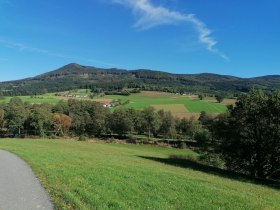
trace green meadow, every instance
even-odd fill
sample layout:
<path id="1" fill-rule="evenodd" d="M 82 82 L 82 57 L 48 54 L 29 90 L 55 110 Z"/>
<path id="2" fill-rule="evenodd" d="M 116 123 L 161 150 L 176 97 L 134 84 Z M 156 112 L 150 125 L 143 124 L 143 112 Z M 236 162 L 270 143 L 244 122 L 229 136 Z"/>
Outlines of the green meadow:
<path id="1" fill-rule="evenodd" d="M 44 103 L 48 103 L 52 104 L 57 103 L 61 100 L 59 99 L 54 96 L 50 94 L 45 94 L 47 95 L 42 95 L 34 97 L 28 96 L 20 96 L 20 98 L 21 98 L 23 102 L 31 103 L 35 103 L 36 105 L 36 103 L 40 104 Z M 9 103 L 9 101 L 10 101 L 12 97 L 4 97 L 4 99 L 0 100 L 0 102 Z"/>
<path id="2" fill-rule="evenodd" d="M 12 139 L 0 139 L 0 148 L 11 152 L 22 158 L 30 165 L 37 176 L 50 195 L 56 209 L 160 209 L 207 209 L 211 210 L 226 209 L 246 210 L 251 209 L 261 210 L 266 209 L 280 209 L 280 190 L 264 185 L 257 184 L 246 179 L 229 178 L 221 174 L 189 166 L 181 167 L 171 162 L 165 162 L 170 155 L 187 155 L 196 159 L 197 154 L 190 150 L 183 150 L 145 146 L 80 142 L 69 140 L 34 140 Z"/>
<path id="3" fill-rule="evenodd" d="M 217 103 L 215 99 L 209 97 L 208 100 L 200 100 L 196 98 L 198 97 L 192 96 L 188 96 L 156 92 L 145 92 L 145 91 L 139 94 L 133 94 L 129 96 L 120 96 L 116 95 L 112 96 L 105 96 L 103 100 L 113 100 L 120 99 L 121 101 L 125 101 L 129 100 L 129 103 L 123 106 L 130 108 L 141 109 L 149 106 L 153 106 L 157 109 L 164 109 L 173 113 L 177 116 L 182 117 L 186 116 L 191 113 L 192 114 L 198 114 L 203 111 L 210 113 L 222 113 L 226 112 L 227 108 L 226 104 L 221 103 L 221 104 Z M 177 105 L 183 105 L 183 110 L 182 107 Z"/>
<path id="4" fill-rule="evenodd" d="M 163 109 L 166 111 L 171 111 L 175 116 L 182 117 L 187 117 L 191 114 L 196 117 L 200 112 L 204 111 L 210 113 L 222 113 L 226 112 L 227 108 L 225 103 L 218 104 L 214 98 L 208 98 L 204 100 L 200 100 L 195 96 L 178 95 L 169 93 L 146 91 L 141 92 L 143 93 L 135 94 L 131 94 L 130 96 L 108 95 L 101 97 L 97 97 L 93 99 L 78 99 L 81 100 L 86 100 L 105 101 L 109 102 L 110 101 L 119 99 L 122 103 L 128 101 L 128 103 L 122 106 L 129 108 L 142 109 L 149 106 L 153 106 L 156 110 Z M 70 98 L 56 96 L 54 92 L 42 95 L 36 96 L 19 96 L 24 102 L 33 103 L 56 103 L 62 100 L 66 100 Z M 84 89 L 66 92 L 64 94 L 74 94 L 89 95 L 88 90 Z M 0 101 L 7 103 L 10 101 L 11 97 L 6 97 Z"/>

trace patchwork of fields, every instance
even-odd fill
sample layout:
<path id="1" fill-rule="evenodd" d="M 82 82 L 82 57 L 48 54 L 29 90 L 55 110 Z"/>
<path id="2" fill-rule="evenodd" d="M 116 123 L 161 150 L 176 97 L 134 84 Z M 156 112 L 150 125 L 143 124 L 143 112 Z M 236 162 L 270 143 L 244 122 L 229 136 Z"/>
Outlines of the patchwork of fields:
<path id="1" fill-rule="evenodd" d="M 106 99 L 114 100 L 119 99 L 123 101 L 129 100 L 129 103 L 125 105 L 125 107 L 138 109 L 142 109 L 148 106 L 152 106 L 157 109 L 163 109 L 167 111 L 171 111 L 174 115 L 179 117 L 192 116 L 197 117 L 200 112 L 204 111 L 210 113 L 222 113 L 226 112 L 227 108 L 226 104 L 222 103 L 221 104 L 217 103 L 215 99 L 209 98 L 206 100 L 200 100 L 196 98 L 198 97 L 192 96 L 188 96 L 166 93 L 152 92 L 146 91 L 148 92 L 143 92 L 139 94 L 133 94 L 129 96 L 105 96 Z"/>
<path id="2" fill-rule="evenodd" d="M 194 158 L 198 155 L 190 150 L 183 150 L 145 146 L 80 142 L 69 140 L 34 140 L 0 139 L 0 148 L 16 154 L 30 164 L 36 175 L 50 194 L 56 209 L 172 209 L 229 209 L 244 210 L 253 209 L 257 210 L 268 209 L 279 209 L 280 191 L 264 185 L 256 184 L 247 179 L 228 178 L 221 174 L 203 170 L 188 164 L 181 168 L 169 161 L 169 155 L 188 155 Z"/>
<path id="3" fill-rule="evenodd" d="M 199 113 L 203 111 L 216 114 L 219 113 L 224 113 L 227 109 L 227 105 L 234 103 L 234 100 L 227 99 L 221 104 L 217 103 L 214 98 L 208 98 L 204 100 L 199 100 L 196 96 L 178 95 L 169 93 L 146 91 L 144 91 L 138 94 L 131 94 L 130 96 L 108 95 L 101 97 L 97 97 L 93 99 L 85 98 L 76 98 L 82 100 L 93 100 L 97 101 L 108 102 L 119 99 L 122 102 L 129 102 L 122 106 L 129 108 L 142 109 L 149 106 L 153 106 L 156 110 L 162 109 L 166 111 L 171 111 L 175 116 L 180 117 L 198 117 Z M 34 97 L 28 96 L 23 96 L 19 97 L 25 102 L 32 103 L 56 103 L 62 100 L 66 100 L 71 97 L 65 97 L 57 96 L 53 93 L 48 93 L 50 94 L 46 94 Z M 87 95 L 89 91 L 85 90 L 78 90 L 75 94 L 80 94 Z M 1 101 L 7 103 L 12 98 L 10 97 L 6 97 Z"/>

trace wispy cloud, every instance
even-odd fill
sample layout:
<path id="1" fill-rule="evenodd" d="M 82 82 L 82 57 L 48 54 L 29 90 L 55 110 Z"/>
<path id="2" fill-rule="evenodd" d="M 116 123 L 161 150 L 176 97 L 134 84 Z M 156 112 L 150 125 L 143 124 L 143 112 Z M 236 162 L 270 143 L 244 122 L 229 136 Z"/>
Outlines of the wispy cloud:
<path id="1" fill-rule="evenodd" d="M 11 41 L 6 40 L 2 38 L 0 40 L 1 45 L 7 48 L 11 48 L 19 51 L 23 51 L 27 52 L 43 54 L 50 56 L 58 57 L 63 58 L 70 58 L 67 56 L 59 53 L 55 53 L 48 50 L 34 47 L 32 47 L 28 45 L 22 43 Z"/>
<path id="2" fill-rule="evenodd" d="M 48 56 L 59 58 L 67 59 L 77 61 L 87 62 L 92 63 L 95 65 L 103 65 L 109 67 L 115 67 L 119 65 L 94 59 L 80 56 L 72 56 L 62 53 L 55 52 L 45 49 L 33 47 L 25 44 L 11 41 L 8 41 L 4 39 L 0 38 L 0 44 L 1 44 L 5 47 L 14 49 L 19 51 L 26 52 L 41 54 Z M 1 57 L 0 59 L 1 61 Z"/>
<path id="3" fill-rule="evenodd" d="M 193 14 L 186 14 L 176 11 L 172 11 L 166 7 L 160 6 L 156 6 L 152 4 L 151 0 L 112 0 L 113 3 L 117 3 L 128 7 L 132 9 L 132 10 L 139 18 L 133 26 L 141 30 L 146 30 L 157 26 L 164 25 L 168 25 L 182 23 L 191 23 L 195 28 L 198 33 L 199 37 L 199 41 L 211 52 L 217 54 L 221 57 L 227 61 L 229 61 L 228 57 L 217 49 L 216 46 L 218 42 L 214 39 L 212 35 L 212 31 L 207 27 L 205 23 L 198 18 Z"/>

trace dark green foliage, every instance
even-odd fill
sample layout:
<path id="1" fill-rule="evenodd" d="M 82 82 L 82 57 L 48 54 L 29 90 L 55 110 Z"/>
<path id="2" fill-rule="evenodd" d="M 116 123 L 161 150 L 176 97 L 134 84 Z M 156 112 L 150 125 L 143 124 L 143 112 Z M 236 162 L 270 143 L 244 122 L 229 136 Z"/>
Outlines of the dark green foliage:
<path id="1" fill-rule="evenodd" d="M 198 146 L 202 147 L 202 148 L 206 149 L 211 140 L 211 135 L 209 131 L 205 129 L 200 129 L 202 130 L 197 131 L 194 136 L 194 140 L 197 142 Z"/>
<path id="2" fill-rule="evenodd" d="M 278 91 L 268 95 L 259 90 L 253 90 L 248 94 L 244 94 L 239 97 L 235 107 L 231 107 L 229 114 L 220 116 L 213 125 L 214 134 L 221 139 L 221 148 L 222 156 L 225 161 L 228 168 L 235 171 L 245 173 L 255 177 L 264 178 L 271 178 L 280 177 L 280 92 Z"/>
<path id="3" fill-rule="evenodd" d="M 133 122 L 131 117 L 129 111 L 123 108 L 117 108 L 112 114 L 108 115 L 107 119 L 107 125 L 111 132 L 116 134 L 123 135 L 127 134 L 130 131 L 132 131 Z"/>
<path id="4" fill-rule="evenodd" d="M 128 91 L 131 93 L 136 93 L 134 94 L 138 93 L 141 93 L 141 90 L 140 89 L 136 89 L 135 87 L 135 89 Z"/>
<path id="5" fill-rule="evenodd" d="M 103 92 L 106 94 L 104 95 L 117 95 L 128 96 L 132 94 L 130 92 L 125 90 L 120 90 L 122 91 L 107 91 Z"/>
<path id="6" fill-rule="evenodd" d="M 202 153 L 198 158 L 198 161 L 201 162 L 201 163 L 206 165 L 215 167 L 219 168 L 223 167 L 223 160 L 220 158 L 219 154 L 211 152 L 206 152 Z"/>
<path id="7" fill-rule="evenodd" d="M 160 125 L 159 124 L 159 117 L 157 113 L 156 113 L 154 108 L 152 107 L 146 107 L 148 108 L 143 108 L 145 109 L 141 112 L 142 116 L 142 119 L 143 127 L 148 134 L 149 139 L 151 138 L 151 134 L 152 132 L 155 136 L 157 133 L 157 131 Z"/>
<path id="8" fill-rule="evenodd" d="M 17 98 L 13 98 L 10 102 L 5 108 L 5 119 L 7 127 L 8 130 L 16 136 L 20 136 L 21 135 L 21 131 L 24 127 L 25 120 L 27 119 L 28 114 L 26 108 L 25 110 L 25 106 L 21 100 L 22 99 Z"/>
<path id="9" fill-rule="evenodd" d="M 82 135 L 80 137 L 79 135 L 78 141 L 86 141 L 86 137 Z"/>
<path id="10" fill-rule="evenodd" d="M 73 100 L 69 100 L 68 103 L 68 109 L 69 115 L 72 119 L 72 123 L 71 130 L 75 135 L 80 135 L 85 134 L 90 135 L 94 135 L 98 136 L 105 132 L 105 126 L 106 114 L 110 111 L 107 109 L 103 108 L 100 104 L 96 102 L 86 101 Z"/>
<path id="11" fill-rule="evenodd" d="M 198 97 L 201 101 L 202 100 L 205 98 L 205 95 L 203 94 L 199 94 Z"/>
<path id="12" fill-rule="evenodd" d="M 144 134 L 146 130 L 146 125 L 143 113 L 134 109 L 129 109 L 131 113 L 130 116 L 132 116 L 134 131 L 138 133 L 136 134 Z"/>
<path id="13" fill-rule="evenodd" d="M 52 119 L 51 108 L 46 105 L 34 105 L 30 110 L 30 112 L 25 122 L 25 129 L 26 127 L 28 131 L 29 129 L 29 133 L 33 133 L 35 135 L 44 136 L 47 134 L 46 132 L 51 130 L 52 123 Z"/>
<path id="14" fill-rule="evenodd" d="M 159 126 L 158 133 L 162 134 L 165 138 L 174 138 L 176 137 L 175 120 L 171 113 L 172 112 L 164 112 L 163 110 L 159 110 L 161 111 L 158 111 L 158 115 L 160 123 Z"/>
<path id="15" fill-rule="evenodd" d="M 214 117 L 210 115 L 204 111 L 203 110 L 200 114 L 200 116 L 198 120 L 199 120 L 201 124 L 207 128 L 209 128 L 210 124 L 211 125 L 214 118 Z"/>
<path id="16" fill-rule="evenodd" d="M 69 109 L 68 102 L 64 101 L 61 101 L 59 102 L 53 106 L 52 111 L 53 113 L 68 114 L 69 114 Z"/>
<path id="17" fill-rule="evenodd" d="M 225 98 L 226 97 L 221 94 L 217 94 L 219 95 L 215 95 L 215 97 L 218 103 L 221 103 Z"/>
<path id="18" fill-rule="evenodd" d="M 157 112 L 153 107 L 147 107 L 141 111 L 133 109 L 117 108 L 111 113 L 108 108 L 104 108 L 100 103 L 91 101 L 82 100 L 74 100 L 62 101 L 55 105 L 41 104 L 25 104 L 18 98 L 13 98 L 9 104 L 2 104 L 0 108 L 0 119 L 1 135 L 22 135 L 49 136 L 51 137 L 71 135 L 72 136 L 104 136 L 117 135 L 125 137 L 137 134 L 147 135 L 150 140 L 153 135 L 153 137 L 169 139 L 176 139 L 179 135 L 183 138 L 190 139 L 202 127 L 192 120 L 174 118 L 171 113 L 161 110 Z"/>
<path id="19" fill-rule="evenodd" d="M 179 145 L 179 148 L 184 149 L 188 148 L 187 147 L 186 143 L 183 141 L 181 141 Z"/>
<path id="20" fill-rule="evenodd" d="M 4 124 L 5 120 L 4 122 L 5 116 L 5 112 L 1 107 L 0 110 L 0 129 L 4 127 Z"/>
<path id="21" fill-rule="evenodd" d="M 194 120 L 185 118 L 182 118 L 184 119 L 178 120 L 177 121 L 176 129 L 178 133 L 184 136 L 190 136 L 188 137 L 193 138 L 195 134 L 199 128 L 199 124 L 197 124 Z"/>
<path id="22" fill-rule="evenodd" d="M 231 76 L 227 76 L 212 74 L 194 74 L 186 75 L 172 74 L 163 72 L 147 70 L 131 70 L 131 71 L 116 69 L 104 69 L 87 66 L 83 66 L 76 64 L 69 64 L 57 70 L 37 76 L 37 77 L 14 81 L 0 83 L 0 95 L 10 96 L 35 95 L 43 94 L 49 92 L 58 92 L 82 88 L 91 89 L 94 94 L 99 94 L 103 92 L 129 95 L 130 93 L 142 90 L 156 91 L 160 91 L 178 93 L 192 92 L 193 93 L 208 93 L 210 94 L 225 93 L 232 95 L 238 94 L 242 92 L 247 92 L 254 87 L 260 87 L 267 91 L 271 91 L 280 88 L 280 76 L 271 76 L 246 79 Z M 135 89 L 131 91 L 125 91 L 128 89 Z"/>

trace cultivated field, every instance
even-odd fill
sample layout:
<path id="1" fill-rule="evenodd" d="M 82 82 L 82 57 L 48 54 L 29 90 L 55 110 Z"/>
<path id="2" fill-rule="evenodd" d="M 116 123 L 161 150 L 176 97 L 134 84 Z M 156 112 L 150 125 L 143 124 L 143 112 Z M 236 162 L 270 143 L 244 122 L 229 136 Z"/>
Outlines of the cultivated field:
<path id="1" fill-rule="evenodd" d="M 50 194 L 56 209 L 178 209 L 234 209 L 238 210 L 259 209 L 280 209 L 280 191 L 264 185 L 251 183 L 247 179 L 228 178 L 221 173 L 205 170 L 205 168 L 187 164 L 182 167 L 177 166 L 173 159 L 168 159 L 169 155 L 188 155 L 195 158 L 196 154 L 189 150 L 168 149 L 146 146 L 79 142 L 68 140 L 32 140 L 0 139 L 0 149 L 4 149 L 14 153 L 27 161 Z"/>
<path id="2" fill-rule="evenodd" d="M 101 97 L 97 97 L 93 99 L 62 96 L 58 96 L 54 93 L 50 93 L 38 96 L 33 97 L 29 96 L 23 96 L 19 97 L 25 102 L 32 103 L 56 103 L 61 100 L 67 100 L 71 98 L 82 100 L 92 100 L 100 102 L 108 102 L 119 99 L 122 103 L 125 102 L 129 102 L 122 106 L 129 108 L 142 109 L 149 106 L 152 106 L 158 110 L 163 109 L 166 111 L 171 111 L 175 116 L 180 117 L 193 117 L 197 118 L 200 112 L 204 111 L 215 114 L 224 113 L 227 109 L 227 105 L 235 103 L 235 100 L 230 99 L 226 99 L 223 103 L 219 104 L 214 98 L 207 98 L 204 100 L 199 100 L 197 96 L 191 95 L 179 95 L 168 93 L 152 91 L 144 91 L 138 94 L 132 94 L 129 96 L 112 95 L 108 95 Z M 82 89 L 80 90 L 73 91 L 62 93 L 68 95 L 76 94 L 84 96 L 89 96 L 89 90 Z M 1 101 L 7 103 L 12 97 L 6 97 Z"/>
<path id="3" fill-rule="evenodd" d="M 198 99 L 193 96 L 179 95 L 167 93 L 145 91 L 139 94 L 133 94 L 129 96 L 105 96 L 105 98 L 113 100 L 116 99 L 120 99 L 123 101 L 129 100 L 129 104 L 125 105 L 125 107 L 133 108 L 138 109 L 142 109 L 148 106 L 152 106 L 157 109 L 161 108 L 167 111 L 171 111 L 174 115 L 180 116 L 192 114 L 195 116 L 201 112 L 205 111 L 209 113 L 224 113 L 227 109 L 226 105 L 222 103 L 221 104 L 217 103 L 215 99 L 211 98 L 202 101 Z"/>

